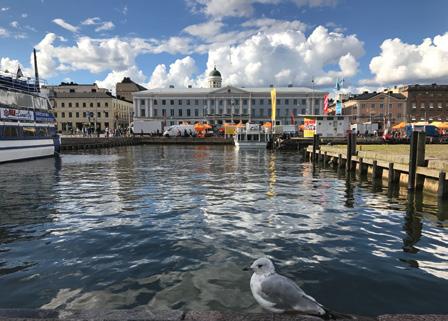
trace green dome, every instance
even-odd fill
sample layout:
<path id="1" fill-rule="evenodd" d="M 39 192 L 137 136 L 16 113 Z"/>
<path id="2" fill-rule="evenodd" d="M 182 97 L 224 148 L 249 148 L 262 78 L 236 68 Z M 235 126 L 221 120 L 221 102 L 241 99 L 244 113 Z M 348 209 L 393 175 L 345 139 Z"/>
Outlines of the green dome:
<path id="1" fill-rule="evenodd" d="M 221 74 L 216 68 L 215 66 L 214 69 L 210 72 L 209 76 L 212 77 L 221 77 Z"/>

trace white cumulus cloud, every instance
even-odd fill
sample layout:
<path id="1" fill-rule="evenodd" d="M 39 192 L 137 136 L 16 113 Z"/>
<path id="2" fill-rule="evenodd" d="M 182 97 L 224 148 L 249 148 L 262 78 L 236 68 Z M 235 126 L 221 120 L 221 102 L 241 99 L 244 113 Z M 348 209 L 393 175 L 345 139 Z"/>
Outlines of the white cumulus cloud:
<path id="1" fill-rule="evenodd" d="M 8 37 L 9 35 L 9 34 L 8 30 L 4 29 L 5 28 L 0 27 L 0 37 Z"/>
<path id="2" fill-rule="evenodd" d="M 195 60 L 189 56 L 182 59 L 178 59 L 167 68 L 165 64 L 160 64 L 156 66 L 151 76 L 150 81 L 145 85 L 149 88 L 159 88 L 168 87 L 169 85 L 173 85 L 177 87 L 186 87 L 191 84 L 195 82 L 194 78 L 194 74 L 197 72 L 197 68 Z"/>
<path id="3" fill-rule="evenodd" d="M 53 20 L 54 23 L 63 28 L 67 30 L 73 32 L 77 32 L 79 28 L 67 22 L 60 18 L 57 18 Z"/>
<path id="4" fill-rule="evenodd" d="M 104 80 L 99 80 L 95 81 L 100 88 L 106 88 L 110 90 L 115 95 L 115 87 L 117 82 L 121 82 L 124 77 L 130 77 L 134 82 L 139 83 L 144 83 L 147 79 L 142 70 L 138 69 L 135 65 L 127 69 L 119 71 L 113 71 L 108 74 Z"/>
<path id="5" fill-rule="evenodd" d="M 381 46 L 381 52 L 379 56 L 372 58 L 369 67 L 374 77 L 373 79 L 367 79 L 360 82 L 364 84 L 372 84 L 405 83 L 421 81 L 421 82 L 436 81 L 448 81 L 448 32 L 443 35 L 436 35 L 433 39 L 429 38 L 424 39 L 422 43 L 418 45 L 403 42 L 398 38 L 385 40 Z"/>
<path id="6" fill-rule="evenodd" d="M 191 25 L 184 28 L 184 31 L 193 36 L 194 36 L 207 39 L 208 38 L 212 37 L 219 33 L 223 25 L 224 24 L 220 21 L 212 20 L 204 23 Z"/>

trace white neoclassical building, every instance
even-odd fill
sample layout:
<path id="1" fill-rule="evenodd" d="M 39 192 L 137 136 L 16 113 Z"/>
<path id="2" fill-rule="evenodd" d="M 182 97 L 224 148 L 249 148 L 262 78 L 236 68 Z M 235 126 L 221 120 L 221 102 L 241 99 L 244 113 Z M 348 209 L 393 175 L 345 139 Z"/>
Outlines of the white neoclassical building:
<path id="1" fill-rule="evenodd" d="M 272 108 L 271 103 L 271 87 L 255 88 L 229 86 L 221 87 L 222 81 L 220 72 L 215 68 L 210 72 L 208 80 L 209 88 L 176 88 L 172 85 L 168 88 L 157 88 L 133 93 L 134 118 L 153 119 L 161 119 L 165 125 L 173 125 L 187 122 L 192 124 L 199 121 L 205 121 L 211 124 L 220 124 L 239 121 L 260 123 L 270 121 Z M 293 119 L 297 125 L 296 115 L 307 114 L 316 115 L 323 114 L 323 100 L 326 92 L 316 91 L 308 88 L 288 86 L 289 87 L 276 87 L 277 104 L 276 116 L 277 124 L 290 124 Z"/>

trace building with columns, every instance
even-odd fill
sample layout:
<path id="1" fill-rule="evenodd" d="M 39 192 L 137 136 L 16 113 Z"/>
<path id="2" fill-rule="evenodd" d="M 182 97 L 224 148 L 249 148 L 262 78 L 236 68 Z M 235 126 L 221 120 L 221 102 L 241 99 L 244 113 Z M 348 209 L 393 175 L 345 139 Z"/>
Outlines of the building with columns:
<path id="1" fill-rule="evenodd" d="M 262 123 L 271 120 L 271 87 L 257 88 L 252 88 L 229 86 L 221 87 L 222 81 L 221 73 L 215 68 L 210 72 L 208 80 L 209 88 L 176 88 L 172 85 L 168 88 L 159 88 L 136 92 L 133 96 L 134 118 L 153 119 L 161 119 L 165 126 L 174 125 L 182 123 L 208 122 L 209 124 L 216 125 L 233 122 L 247 122 Z M 291 86 L 276 88 L 277 102 L 276 118 L 278 124 L 289 124 L 293 121 L 298 125 L 297 114 L 323 114 L 323 98 L 328 93 L 301 87 L 295 87 Z"/>

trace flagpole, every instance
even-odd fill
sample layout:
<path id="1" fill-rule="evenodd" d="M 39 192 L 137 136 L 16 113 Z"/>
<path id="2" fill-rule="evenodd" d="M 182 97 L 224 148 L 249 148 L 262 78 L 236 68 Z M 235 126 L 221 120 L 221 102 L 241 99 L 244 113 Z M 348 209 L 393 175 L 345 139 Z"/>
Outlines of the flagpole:
<path id="1" fill-rule="evenodd" d="M 315 101 L 314 96 L 314 77 L 312 77 L 312 101 L 311 105 L 312 111 L 311 109 L 310 114 L 314 114 L 314 99 Z"/>

